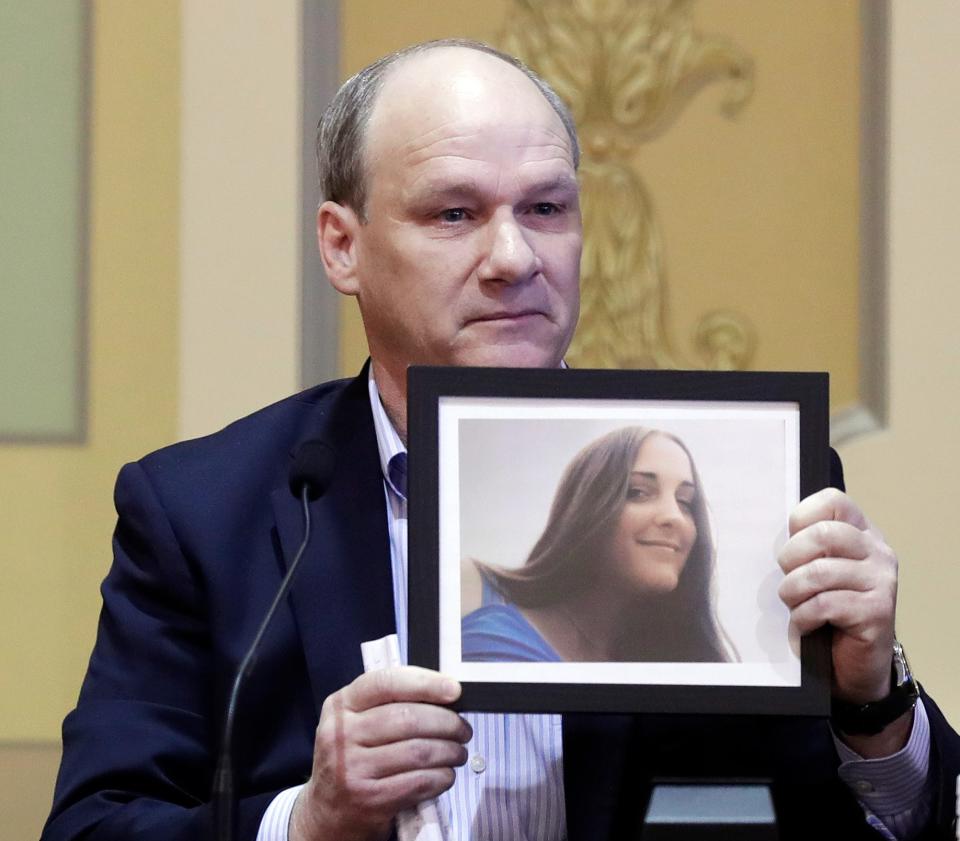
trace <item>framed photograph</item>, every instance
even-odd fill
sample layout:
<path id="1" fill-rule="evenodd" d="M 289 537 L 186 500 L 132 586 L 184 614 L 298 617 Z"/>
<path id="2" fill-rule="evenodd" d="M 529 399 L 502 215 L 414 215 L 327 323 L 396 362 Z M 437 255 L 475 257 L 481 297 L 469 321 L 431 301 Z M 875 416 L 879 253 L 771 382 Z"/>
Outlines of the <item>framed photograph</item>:
<path id="1" fill-rule="evenodd" d="M 788 534 L 788 515 L 800 500 L 829 483 L 828 376 L 821 373 L 560 370 L 422 367 L 409 369 L 409 662 L 449 673 L 464 685 L 457 709 L 508 712 L 649 712 L 826 715 L 829 711 L 829 641 L 824 632 L 798 639 L 776 591 L 783 576 L 776 557 Z"/>

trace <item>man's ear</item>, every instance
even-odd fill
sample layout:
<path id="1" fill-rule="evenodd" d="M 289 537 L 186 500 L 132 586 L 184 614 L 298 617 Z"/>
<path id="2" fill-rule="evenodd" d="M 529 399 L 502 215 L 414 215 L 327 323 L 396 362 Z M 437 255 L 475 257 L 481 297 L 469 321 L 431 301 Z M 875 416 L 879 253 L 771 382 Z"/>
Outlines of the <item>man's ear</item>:
<path id="1" fill-rule="evenodd" d="M 330 201 L 326 201 L 318 208 L 317 221 L 317 235 L 319 252 L 328 278 L 332 286 L 343 294 L 355 296 L 359 290 L 356 275 L 356 239 L 360 224 L 357 214 L 349 207 Z"/>

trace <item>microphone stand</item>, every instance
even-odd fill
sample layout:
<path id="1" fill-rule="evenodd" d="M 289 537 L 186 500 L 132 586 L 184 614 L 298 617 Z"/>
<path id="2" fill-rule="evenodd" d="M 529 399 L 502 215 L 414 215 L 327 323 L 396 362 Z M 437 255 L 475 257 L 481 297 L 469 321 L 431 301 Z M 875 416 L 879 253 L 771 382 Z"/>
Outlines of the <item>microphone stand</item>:
<path id="1" fill-rule="evenodd" d="M 279 606 L 289 591 L 295 573 L 309 541 L 311 526 L 309 506 L 309 485 L 304 481 L 300 496 L 302 504 L 305 526 L 304 537 L 286 574 L 283 581 L 238 669 L 230 694 L 222 732 L 220 751 L 212 791 L 217 841 L 235 841 L 237 804 L 234 793 L 232 741 L 239 692 L 246 678 L 252 671 L 261 642 L 269 625 Z"/>

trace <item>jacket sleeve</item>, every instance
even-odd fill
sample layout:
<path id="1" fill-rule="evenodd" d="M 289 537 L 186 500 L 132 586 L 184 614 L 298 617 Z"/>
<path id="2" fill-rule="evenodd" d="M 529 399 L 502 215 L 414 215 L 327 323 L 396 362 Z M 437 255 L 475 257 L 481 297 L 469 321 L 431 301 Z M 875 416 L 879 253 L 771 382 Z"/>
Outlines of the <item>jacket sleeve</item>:
<path id="1" fill-rule="evenodd" d="M 957 780 L 960 775 L 960 737 L 949 724 L 933 700 L 921 688 L 921 694 L 930 725 L 931 752 L 930 761 L 930 773 L 934 791 L 934 796 L 931 825 L 921 837 L 946 841 L 953 841 L 956 837 L 957 798 L 956 793 Z"/>
<path id="2" fill-rule="evenodd" d="M 218 740 L 223 677 L 214 667 L 202 576 L 190 564 L 143 468 L 137 463 L 122 469 L 114 496 L 119 517 L 114 538 L 114 561 L 102 588 L 103 603 L 95 645 L 76 707 L 63 724 L 63 756 L 50 816 L 42 834 L 42 841 L 66 841 L 77 838 L 104 841 L 127 839 L 181 841 L 212 838 L 213 818 L 209 798 Z M 277 791 L 267 791 L 240 798 L 238 813 L 238 838 L 254 840 L 261 815 Z"/>

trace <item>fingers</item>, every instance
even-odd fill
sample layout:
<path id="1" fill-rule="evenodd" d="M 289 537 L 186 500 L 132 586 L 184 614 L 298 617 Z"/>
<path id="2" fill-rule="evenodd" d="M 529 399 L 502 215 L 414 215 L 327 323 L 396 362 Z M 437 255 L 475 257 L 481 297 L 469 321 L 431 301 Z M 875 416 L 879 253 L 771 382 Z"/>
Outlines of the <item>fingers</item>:
<path id="1" fill-rule="evenodd" d="M 855 630 L 861 638 L 870 636 L 870 626 L 876 624 L 892 626 L 897 588 L 897 563 L 894 554 L 875 532 L 862 529 L 846 521 L 824 520 L 810 523 L 794 533 L 781 550 L 778 561 L 785 574 L 778 590 L 781 599 L 791 611 L 791 619 L 802 634 L 828 623 L 839 629 Z M 791 519 L 792 523 L 805 521 L 811 510 L 839 513 L 866 523 L 858 508 L 843 495 L 830 489 L 830 493 L 822 495 L 820 499 L 809 498 L 799 505 Z M 801 511 L 805 503 L 813 501 L 813 506 Z"/>
<path id="2" fill-rule="evenodd" d="M 448 709 L 427 704 L 393 703 L 357 714 L 358 745 L 375 746 L 409 739 L 426 738 L 446 739 L 466 744 L 472 736 L 471 728 L 463 718 Z"/>
<path id="3" fill-rule="evenodd" d="M 833 592 L 843 593 L 843 599 L 848 600 L 857 594 L 867 592 L 875 586 L 869 567 L 860 561 L 837 558 L 817 558 L 795 568 L 781 583 L 778 593 L 785 605 L 792 610 L 822 593 Z"/>
<path id="4" fill-rule="evenodd" d="M 788 573 L 818 558 L 840 558 L 858 560 L 866 559 L 869 555 L 874 542 L 869 534 L 850 524 L 838 521 L 818 521 L 808 525 L 794 534 L 786 543 L 780 553 L 778 561 L 784 572 Z"/>
<path id="5" fill-rule="evenodd" d="M 437 796 L 451 787 L 455 780 L 455 773 L 452 768 L 446 767 L 403 772 L 371 783 L 367 795 L 367 800 L 371 809 L 395 816 L 401 810 L 415 807 L 419 803 Z"/>
<path id="6" fill-rule="evenodd" d="M 453 785 L 456 772 L 450 767 L 436 767 L 403 772 L 381 779 L 373 779 L 351 774 L 336 784 L 314 773 L 296 802 L 290 819 L 289 834 L 291 841 L 306 841 L 321 838 L 335 838 L 339 841 L 369 841 L 373 839 L 386 839 L 390 834 L 390 825 L 401 810 L 413 808 L 419 803 L 438 796 Z"/>
<path id="7" fill-rule="evenodd" d="M 886 611 L 886 602 L 878 596 L 872 596 L 857 592 L 838 590 L 830 590 L 816 593 L 791 609 L 791 621 L 801 634 L 806 634 L 826 624 L 831 624 L 834 628 L 850 631 L 857 629 L 862 643 L 869 643 L 878 635 L 869 629 L 876 626 L 875 619 Z"/>
<path id="8" fill-rule="evenodd" d="M 802 635 L 829 623 L 836 629 L 853 633 L 862 642 L 871 642 L 885 626 L 892 626 L 896 592 L 896 578 L 881 570 L 870 560 L 853 560 L 838 558 L 818 558 L 794 569 L 783 580 L 778 590 L 781 599 L 791 612 L 791 620 Z"/>
<path id="9" fill-rule="evenodd" d="M 400 810 L 413 807 L 425 800 L 435 797 L 452 786 L 455 779 L 454 767 L 464 764 L 461 760 L 412 768 L 404 766 L 404 758 L 379 755 L 370 759 L 366 766 L 360 759 L 355 757 L 350 769 L 337 783 L 335 789 L 326 784 L 328 796 L 335 793 L 335 802 L 327 810 L 340 813 L 342 823 L 357 825 L 373 818 L 375 823 L 382 821 L 384 815 L 391 820 Z M 384 773 L 380 763 L 396 769 L 393 773 Z M 436 750 L 437 757 L 442 751 Z M 312 780 L 322 779 L 315 776 Z"/>
<path id="10" fill-rule="evenodd" d="M 895 617 L 897 585 L 897 561 L 894 554 L 853 501 L 839 490 L 826 489 L 802 501 L 790 516 L 790 535 L 777 560 L 785 574 L 779 588 L 779 595 L 790 611 L 790 621 L 802 635 L 825 625 L 832 625 L 833 692 L 839 697 L 858 702 L 883 697 L 889 689 L 891 650 Z"/>
<path id="11" fill-rule="evenodd" d="M 346 688 L 329 697 L 324 703 L 317 731 L 318 744 L 335 744 L 368 748 L 411 740 L 443 740 L 460 746 L 470 740 L 472 732 L 466 721 L 454 712 L 436 704 L 450 701 L 460 693 L 459 684 L 435 672 L 411 666 L 363 674 Z M 432 704 L 430 698 L 442 699 Z"/>
<path id="12" fill-rule="evenodd" d="M 452 702 L 461 694 L 458 682 L 428 669 L 402 667 L 363 674 L 349 685 L 328 697 L 323 705 L 315 737 L 313 771 L 302 801 L 297 800 L 297 826 L 322 828 L 324 837 L 367 839 L 383 837 L 397 811 L 438 795 L 453 784 L 455 768 L 466 763 L 467 753 L 464 745 L 472 736 L 471 728 L 458 714 L 440 705 Z"/>
<path id="13" fill-rule="evenodd" d="M 412 771 L 428 771 L 432 769 L 448 769 L 465 765 L 467 758 L 467 751 L 462 743 L 439 739 L 410 739 L 399 742 L 368 748 L 358 757 L 358 771 L 365 777 L 372 780 L 382 780 L 389 777 L 407 774 Z"/>
<path id="14" fill-rule="evenodd" d="M 461 690 L 459 683 L 453 679 L 432 670 L 411 666 L 372 671 L 361 676 L 340 692 L 345 709 L 358 712 L 395 702 L 420 702 L 430 704 L 450 704 L 459 697 Z"/>
<path id="15" fill-rule="evenodd" d="M 789 522 L 789 532 L 791 536 L 816 523 L 834 521 L 846 523 L 858 529 L 865 530 L 870 528 L 870 524 L 861 510 L 848 495 L 834 488 L 825 488 L 801 501 L 790 515 Z"/>

